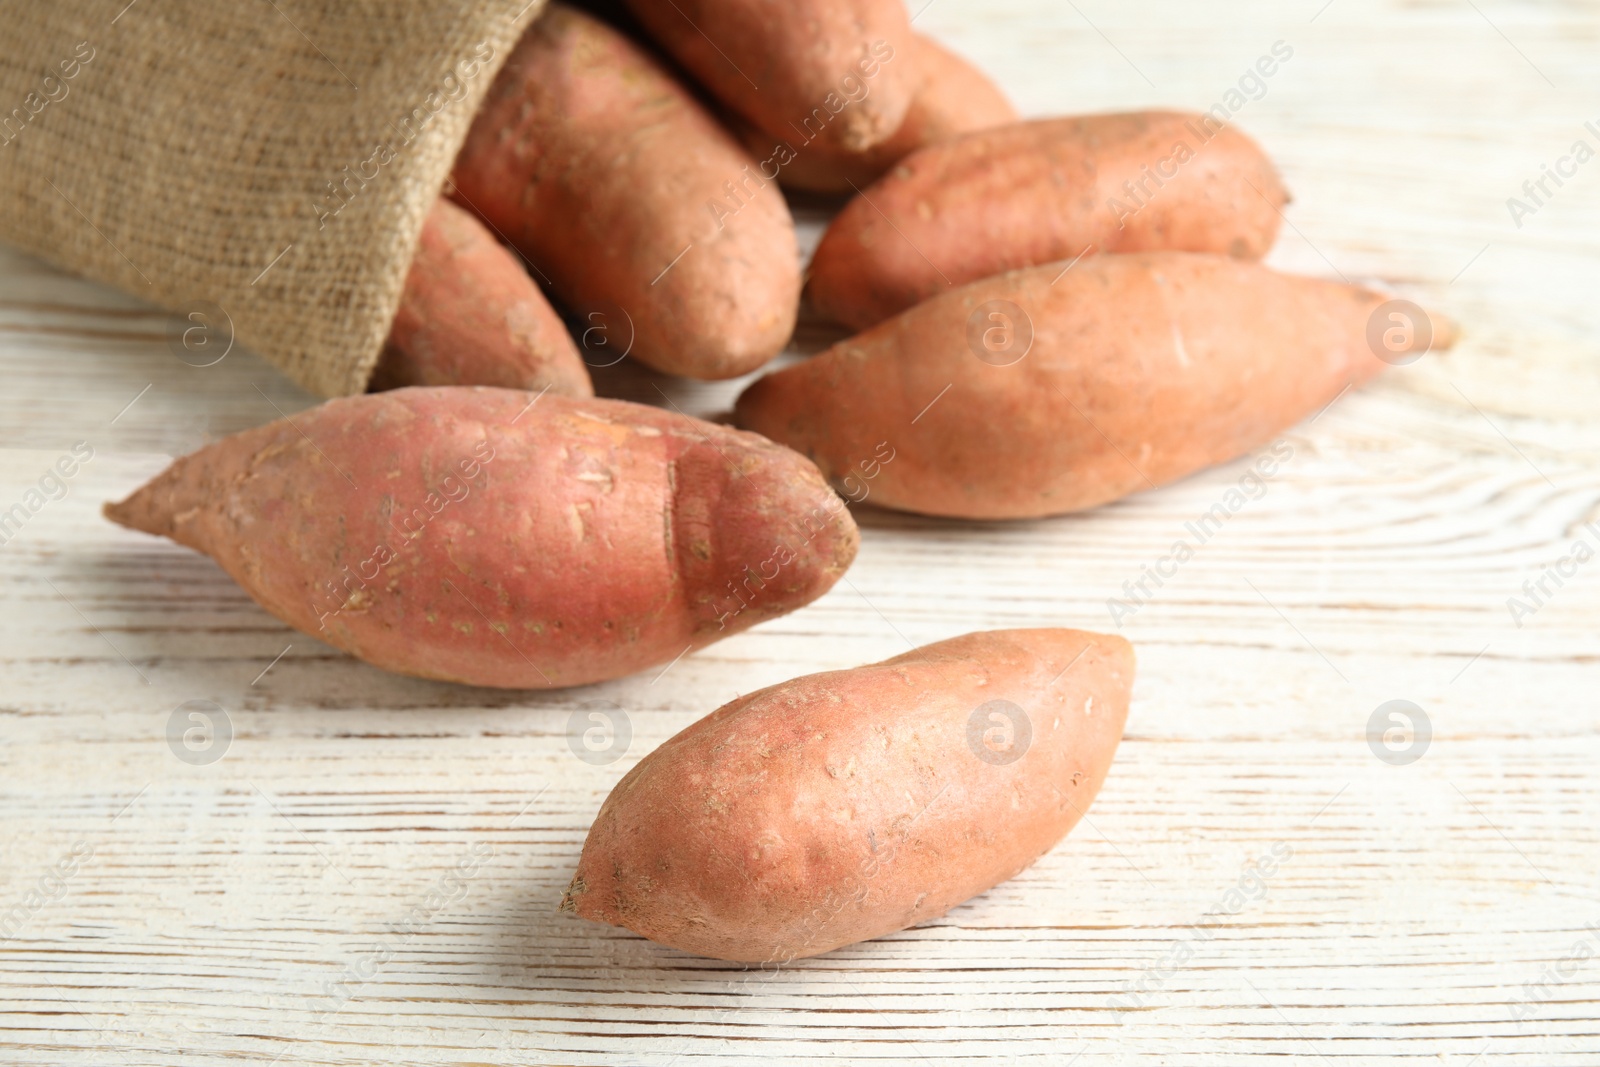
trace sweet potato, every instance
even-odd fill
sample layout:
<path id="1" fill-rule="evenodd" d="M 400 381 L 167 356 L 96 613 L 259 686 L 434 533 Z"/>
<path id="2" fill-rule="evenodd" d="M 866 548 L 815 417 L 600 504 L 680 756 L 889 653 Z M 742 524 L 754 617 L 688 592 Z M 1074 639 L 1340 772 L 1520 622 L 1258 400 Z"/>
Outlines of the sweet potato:
<path id="1" fill-rule="evenodd" d="M 626 675 L 799 607 L 827 591 L 853 559 L 858 536 L 847 511 L 807 460 L 756 436 L 642 405 L 480 387 L 408 388 L 330 402 L 307 412 L 226 438 L 182 459 L 106 515 L 124 526 L 168 537 L 212 556 L 256 601 L 283 621 L 379 667 L 406 674 L 485 686 L 532 688 L 571 686 Z"/>
<path id="2" fill-rule="evenodd" d="M 1123 732 L 1134 668 L 1132 647 L 1123 639 L 1062 628 L 977 633 L 931 645 L 873 666 L 802 677 L 737 699 L 673 737 L 633 768 L 610 793 L 591 829 L 562 907 L 583 917 L 626 927 L 655 941 L 701 955 L 751 962 L 784 962 L 924 923 L 1027 868 L 1072 829 L 1102 785 Z"/>
<path id="3" fill-rule="evenodd" d="M 1150 112 L 1036 121 L 969 134 L 914 152 L 844 208 L 822 238 L 810 267 L 807 294 L 818 311 L 856 329 L 865 328 L 949 288 L 1007 271 L 1093 252 L 1185 251 L 1217 253 L 1249 260 L 1262 258 L 1275 240 L 1287 194 L 1269 158 L 1244 134 L 1198 114 Z"/>
<path id="4" fill-rule="evenodd" d="M 476 218 L 443 198 L 430 209 L 408 276 L 386 350 L 372 382 L 374 390 L 416 385 L 490 385 L 584 397 L 594 395 L 588 374 L 565 325 L 514 256 L 500 245 Z"/>
<path id="5" fill-rule="evenodd" d="M 454 168 L 455 197 L 492 224 L 550 279 L 557 297 L 585 320 L 598 313 L 616 338 L 630 337 L 632 356 L 662 371 L 700 378 L 725 378 L 752 371 L 780 351 L 794 330 L 800 281 L 793 221 L 777 186 L 708 111 L 653 58 L 603 22 L 560 4 L 551 4 L 514 49 L 475 120 Z"/>
<path id="6" fill-rule="evenodd" d="M 835 150 L 816 142 L 795 148 L 795 137 L 779 139 L 793 151 L 793 159 L 782 166 L 778 179 L 785 188 L 825 194 L 850 194 L 876 181 L 895 163 L 913 151 L 972 131 L 1015 123 L 1019 116 L 1000 88 L 975 66 L 926 35 L 913 33 L 911 53 L 926 76 L 898 130 L 891 138 L 862 152 L 852 153 Z M 764 160 L 775 153 L 774 139 L 757 129 L 746 126 L 742 140 L 756 157 Z"/>
<path id="7" fill-rule="evenodd" d="M 1037 517 L 1089 508 L 1239 456 L 1328 404 L 1349 385 L 1362 382 L 1382 368 L 1370 333 L 1387 298 L 1373 291 L 1328 281 L 1278 274 L 1258 264 L 1183 252 L 1093 257 L 1012 272 L 946 293 L 805 361 L 757 380 L 737 401 L 738 423 L 809 455 L 830 478 L 841 480 L 885 439 L 897 455 L 870 484 L 873 503 L 926 514 L 983 519 Z M 1442 322 L 1431 331 L 1437 348 L 1449 339 Z M 1426 323 L 1414 341 L 1426 349 Z"/>
<path id="8" fill-rule="evenodd" d="M 626 3 L 651 36 L 726 106 L 750 119 L 770 135 L 787 139 L 797 136 L 847 151 L 861 151 L 889 139 L 901 125 L 924 76 L 909 53 L 911 30 L 903 0 L 634 0 Z"/>

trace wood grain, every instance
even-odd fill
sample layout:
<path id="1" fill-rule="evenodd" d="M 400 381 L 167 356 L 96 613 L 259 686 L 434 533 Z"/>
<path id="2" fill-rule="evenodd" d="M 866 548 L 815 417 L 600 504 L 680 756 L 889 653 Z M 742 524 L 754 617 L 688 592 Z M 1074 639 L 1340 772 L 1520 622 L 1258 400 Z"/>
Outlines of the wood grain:
<path id="1" fill-rule="evenodd" d="M 1384 278 L 1464 323 L 1469 339 L 1452 357 L 1398 370 L 1284 436 L 1295 456 L 1120 627 L 1141 655 L 1128 736 L 1102 796 L 1074 835 L 1019 878 L 918 929 L 769 972 L 692 958 L 555 912 L 594 810 L 620 774 L 666 737 L 735 695 L 806 672 L 850 666 L 976 628 L 1059 624 L 1116 630 L 1108 605 L 1244 475 L 1245 461 L 1080 517 L 984 526 L 858 509 L 863 550 L 846 581 L 814 605 L 653 673 L 579 691 L 533 694 L 466 689 L 388 676 L 283 628 L 201 556 L 103 523 L 97 508 L 204 441 L 312 403 L 242 349 L 212 368 L 186 367 L 167 350 L 167 315 L 0 249 L 0 511 L 17 501 L 73 442 L 89 441 L 95 457 L 0 553 L 0 1061 L 9 1064 L 815 1064 L 1256 1064 L 1589 1066 L 1600 1062 L 1600 646 L 1600 559 L 1584 566 L 1518 626 L 1507 604 L 1585 539 L 1600 548 L 1600 348 L 1600 169 L 1584 173 L 1517 230 L 1503 203 L 1600 115 L 1589 75 L 1600 19 L 1591 3 L 1147 3 L 933 0 L 916 22 L 984 65 L 1029 113 L 1211 105 L 1277 39 L 1297 52 L 1237 119 L 1280 159 L 1296 197 L 1275 264 L 1311 273 Z M 740 383 L 693 386 L 624 366 L 602 375 L 602 391 L 706 415 L 727 409 Z M 1366 739 L 1373 710 L 1399 698 L 1423 708 L 1433 734 L 1423 758 L 1402 767 L 1379 761 Z M 187 701 L 214 701 L 234 735 L 215 763 L 183 763 L 167 743 L 168 719 Z M 599 706 L 626 714 L 633 739 L 613 764 L 576 757 L 568 725 Z M 797 348 L 814 351 L 832 335 L 810 322 Z M 1279 849 L 1270 877 L 1248 869 Z M 826 215 L 805 215 L 809 243 Z"/>

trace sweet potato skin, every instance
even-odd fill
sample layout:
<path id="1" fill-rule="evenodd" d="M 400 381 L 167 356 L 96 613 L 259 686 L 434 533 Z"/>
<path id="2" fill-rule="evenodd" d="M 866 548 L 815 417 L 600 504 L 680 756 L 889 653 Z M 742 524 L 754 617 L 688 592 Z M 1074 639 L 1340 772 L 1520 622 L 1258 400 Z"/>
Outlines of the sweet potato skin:
<path id="1" fill-rule="evenodd" d="M 780 962 L 821 953 L 927 921 L 1027 868 L 1072 829 L 1102 785 L 1123 732 L 1134 671 L 1133 648 L 1121 638 L 1065 629 L 982 632 L 931 645 L 876 665 L 800 678 L 740 698 L 675 736 L 631 769 L 604 802 L 562 906 L 583 917 L 626 927 L 655 941 L 701 955 L 751 962 Z M 1011 711 L 990 719 L 987 704 L 1006 700 L 1021 710 L 1025 730 Z"/>
<path id="2" fill-rule="evenodd" d="M 1368 322 L 1386 297 L 1363 288 L 1276 273 L 1256 263 L 1188 253 L 1143 253 L 1045 265 L 981 281 L 935 298 L 807 361 L 758 379 L 737 401 L 738 423 L 809 455 L 830 478 L 842 478 L 878 442 L 888 440 L 898 456 L 873 482 L 872 500 L 884 506 L 934 515 L 982 519 L 1029 518 L 1089 508 L 1239 456 L 1330 403 L 1349 385 L 1362 383 L 1384 366 L 1368 343 Z M 998 348 L 1015 347 L 981 359 L 987 330 Z M 1022 315 L 984 304 L 1010 300 Z"/>
<path id="3" fill-rule="evenodd" d="M 473 215 L 443 198 L 429 212 L 409 271 L 386 351 L 372 383 L 375 390 L 417 385 L 486 385 L 581 397 L 594 395 L 589 375 L 562 321 L 520 264 Z"/>
<path id="4" fill-rule="evenodd" d="M 902 123 L 923 77 L 909 51 L 911 31 L 903 0 L 789 0 L 780 4 L 758 0 L 627 0 L 627 5 L 655 40 L 727 107 L 745 116 L 771 135 L 787 139 L 800 135 L 840 150 L 861 151 L 890 138 Z"/>
<path id="5" fill-rule="evenodd" d="M 558 299 L 582 316 L 599 306 L 627 318 L 614 328 L 632 338 L 631 355 L 658 370 L 696 378 L 727 378 L 752 371 L 780 351 L 794 330 L 801 277 L 793 221 L 774 181 L 763 177 L 750 155 L 661 64 L 608 25 L 562 4 L 551 4 L 514 50 L 486 98 L 454 167 L 455 198 L 488 221 L 550 279 Z"/>
<path id="6" fill-rule="evenodd" d="M 911 52 L 925 77 L 899 129 L 889 139 L 860 153 L 841 152 L 815 142 L 795 148 L 794 158 L 782 167 L 778 181 L 786 188 L 815 193 L 847 195 L 874 183 L 897 161 L 918 149 L 974 131 L 1016 123 L 1019 115 L 999 87 L 974 65 L 924 34 L 913 34 Z M 774 153 L 774 138 L 747 127 L 743 141 L 757 158 L 767 158 Z M 783 142 L 794 148 L 792 135 Z"/>
<path id="7" fill-rule="evenodd" d="M 807 460 L 762 438 L 641 405 L 485 388 L 408 388 L 330 402 L 305 413 L 224 439 L 184 458 L 106 515 L 125 526 L 168 537 L 210 555 L 263 607 L 287 623 L 379 667 L 417 676 L 495 687 L 542 688 L 584 684 L 641 670 L 800 606 L 827 591 L 855 556 L 858 535 L 847 511 Z M 754 585 L 745 572 L 772 557 L 778 543 L 790 551 Z"/>
<path id="8" fill-rule="evenodd" d="M 1208 126 L 1203 116 L 1172 112 L 1144 112 L 1034 121 L 969 134 L 914 152 L 844 208 L 823 236 L 809 269 L 807 295 L 820 313 L 860 330 L 950 288 L 1008 271 L 1094 252 L 1189 251 L 1260 260 L 1274 243 L 1288 194 L 1271 162 L 1254 142 L 1232 127 Z"/>

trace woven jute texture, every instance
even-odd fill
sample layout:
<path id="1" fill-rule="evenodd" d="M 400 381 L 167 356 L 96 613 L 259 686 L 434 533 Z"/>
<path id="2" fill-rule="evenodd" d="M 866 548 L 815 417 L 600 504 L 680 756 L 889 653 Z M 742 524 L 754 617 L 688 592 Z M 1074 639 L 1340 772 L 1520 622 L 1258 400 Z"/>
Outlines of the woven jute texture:
<path id="1" fill-rule="evenodd" d="M 304 387 L 328 397 L 363 391 L 386 335 L 427 210 L 439 193 L 479 103 L 540 0 L 136 0 L 32 0 L 9 4 L 0 19 L 0 239 L 73 271 L 181 312 L 202 303 L 221 307 L 239 342 L 261 353 Z"/>

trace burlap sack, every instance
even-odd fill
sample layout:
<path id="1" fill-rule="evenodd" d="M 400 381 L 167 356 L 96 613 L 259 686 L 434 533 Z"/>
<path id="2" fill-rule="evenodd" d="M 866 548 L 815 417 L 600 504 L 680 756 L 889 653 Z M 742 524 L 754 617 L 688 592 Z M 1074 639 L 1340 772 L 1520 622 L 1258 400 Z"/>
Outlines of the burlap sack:
<path id="1" fill-rule="evenodd" d="M 0 240 L 179 312 L 216 304 L 238 338 L 308 389 L 329 396 L 363 391 L 387 333 L 422 224 L 493 76 L 544 0 L 29 0 L 8 4 L 0 25 Z M 224 331 L 213 310 L 196 320 Z"/>

